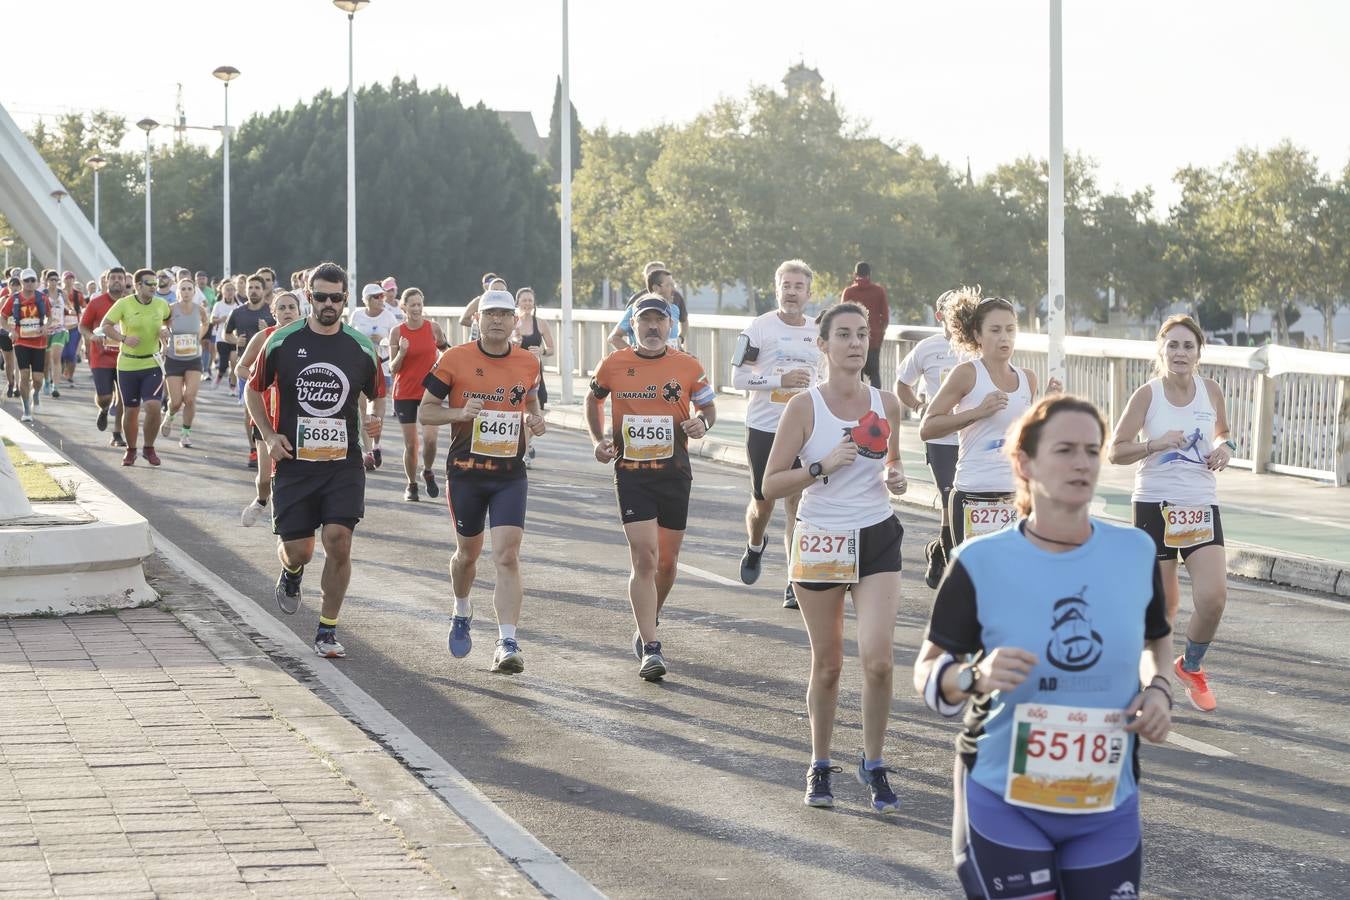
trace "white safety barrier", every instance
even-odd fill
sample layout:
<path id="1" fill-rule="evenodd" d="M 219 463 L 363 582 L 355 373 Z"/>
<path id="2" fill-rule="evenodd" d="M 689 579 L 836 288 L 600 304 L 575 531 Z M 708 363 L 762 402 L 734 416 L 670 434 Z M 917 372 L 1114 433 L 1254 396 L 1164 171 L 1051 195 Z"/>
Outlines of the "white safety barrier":
<path id="1" fill-rule="evenodd" d="M 1232 437 L 1238 446 L 1232 464 L 1257 471 L 1327 480 L 1342 486 L 1350 483 L 1350 355 L 1266 345 L 1255 348 L 1209 346 L 1203 352 L 1202 373 L 1216 380 L 1224 392 Z M 1151 378 L 1156 354 L 1154 342 L 1069 336 L 1065 342 L 1068 390 L 1094 401 L 1113 424 L 1119 419 L 1133 390 Z M 691 314 L 686 349 L 700 359 L 715 390 L 731 391 L 729 361 L 737 336 L 751 321 L 750 317 Z M 610 349 L 608 335 L 623 314 L 620 310 L 573 310 L 574 376 L 589 377 Z M 939 331 L 932 327 L 889 326 L 881 358 L 883 384 L 893 384 L 899 362 L 919 340 Z M 1044 383 L 1048 340 L 1046 334 L 1019 333 L 1014 363 L 1034 370 Z M 426 315 L 441 324 L 452 343 L 467 338 L 458 321 L 463 307 L 427 307 Z M 539 309 L 539 316 L 558 329 L 560 316 L 557 310 Z M 556 356 L 548 370 L 557 371 Z"/>

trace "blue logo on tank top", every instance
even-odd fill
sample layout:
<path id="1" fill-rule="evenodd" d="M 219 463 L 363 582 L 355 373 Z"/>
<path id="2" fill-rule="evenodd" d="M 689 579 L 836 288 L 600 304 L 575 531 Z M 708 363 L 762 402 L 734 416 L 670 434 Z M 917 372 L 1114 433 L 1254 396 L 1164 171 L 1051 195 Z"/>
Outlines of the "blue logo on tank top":
<path id="1" fill-rule="evenodd" d="M 1006 442 L 1006 438 L 1000 438 L 990 441 L 985 445 L 984 450 L 990 452 L 996 452 L 1004 446 Z"/>
<path id="2" fill-rule="evenodd" d="M 1201 433 L 1197 427 L 1187 438 L 1187 443 L 1177 450 L 1169 451 L 1161 455 L 1159 459 L 1159 464 L 1166 464 L 1172 462 L 1179 462 L 1203 465 L 1208 465 L 1200 449 Z"/>
<path id="3" fill-rule="evenodd" d="M 1046 645 L 1046 655 L 1051 664 L 1060 669 L 1073 672 L 1083 671 L 1094 665 L 1102 655 L 1103 641 L 1101 634 L 1093 629 L 1088 614 L 1089 607 L 1084 595 L 1087 589 L 1086 584 L 1077 595 L 1059 600 L 1055 604 L 1053 610 L 1052 636 Z"/>

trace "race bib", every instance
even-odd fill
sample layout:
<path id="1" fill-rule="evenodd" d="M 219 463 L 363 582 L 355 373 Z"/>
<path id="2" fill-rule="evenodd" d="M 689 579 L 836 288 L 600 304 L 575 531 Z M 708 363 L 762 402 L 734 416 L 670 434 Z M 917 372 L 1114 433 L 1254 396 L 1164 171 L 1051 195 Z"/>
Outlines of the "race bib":
<path id="1" fill-rule="evenodd" d="M 773 374 L 778 377 L 792 370 L 804 369 L 814 374 L 817 360 L 808 358 L 802 353 L 802 342 L 797 338 L 781 337 L 779 341 L 778 357 L 773 369 Z M 809 389 L 809 385 L 803 388 L 791 388 L 781 387 L 773 389 L 770 393 L 770 401 L 785 404 L 797 394 Z M 815 381 L 813 376 L 811 382 Z"/>
<path id="2" fill-rule="evenodd" d="M 174 333 L 172 347 L 174 355 L 178 357 L 196 356 L 200 353 L 198 336 L 194 333 Z"/>
<path id="3" fill-rule="evenodd" d="M 624 459 L 631 461 L 645 461 L 667 459 L 673 457 L 675 444 L 673 416 L 667 415 L 644 416 L 626 415 L 623 419 L 622 432 L 624 448 Z"/>
<path id="4" fill-rule="evenodd" d="M 518 455 L 521 431 L 522 415 L 519 411 L 483 409 L 475 417 L 472 427 L 471 452 L 478 455 L 502 458 L 511 458 Z"/>
<path id="5" fill-rule="evenodd" d="M 1116 789 L 1125 759 L 1128 743 L 1122 711 L 1029 703 L 1021 703 L 1015 707 L 1005 799 L 1009 804 L 1058 813 L 1083 814 L 1106 812 L 1114 808 Z"/>
<path id="6" fill-rule="evenodd" d="M 34 338 L 42 335 L 43 331 L 40 318 L 20 318 L 18 333 L 21 338 Z"/>
<path id="7" fill-rule="evenodd" d="M 984 501 L 974 501 L 968 499 L 964 501 L 962 510 L 964 533 L 969 538 L 1000 531 L 1015 523 L 1018 517 L 1017 510 L 1012 500 Z"/>
<path id="8" fill-rule="evenodd" d="M 297 420 L 297 432 L 295 446 L 295 456 L 297 460 L 314 462 L 340 460 L 346 458 L 348 451 L 348 434 L 346 422 L 340 418 L 299 416 Z"/>
<path id="9" fill-rule="evenodd" d="M 838 584 L 850 584 L 858 582 L 857 530 L 817 529 L 799 521 L 794 532 L 790 565 L 790 580 L 796 582 L 818 582 Z"/>
<path id="10" fill-rule="evenodd" d="M 1183 549 L 1212 542 L 1215 536 L 1214 532 L 1213 509 L 1209 506 L 1175 506 L 1163 502 L 1162 513 L 1164 524 L 1164 543 L 1166 547 Z"/>

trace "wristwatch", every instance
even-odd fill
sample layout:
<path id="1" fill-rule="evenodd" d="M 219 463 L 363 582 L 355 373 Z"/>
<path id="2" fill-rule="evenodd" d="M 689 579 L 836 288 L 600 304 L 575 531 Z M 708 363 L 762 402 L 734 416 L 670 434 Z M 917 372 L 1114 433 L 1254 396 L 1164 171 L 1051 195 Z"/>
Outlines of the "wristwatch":
<path id="1" fill-rule="evenodd" d="M 813 479 L 818 479 L 822 477 L 823 473 L 823 465 L 818 461 L 810 464 L 807 470 Z"/>
<path id="2" fill-rule="evenodd" d="M 956 682 L 958 690 L 966 694 L 973 694 L 978 677 L 977 667 L 973 665 L 967 665 L 959 669 Z"/>

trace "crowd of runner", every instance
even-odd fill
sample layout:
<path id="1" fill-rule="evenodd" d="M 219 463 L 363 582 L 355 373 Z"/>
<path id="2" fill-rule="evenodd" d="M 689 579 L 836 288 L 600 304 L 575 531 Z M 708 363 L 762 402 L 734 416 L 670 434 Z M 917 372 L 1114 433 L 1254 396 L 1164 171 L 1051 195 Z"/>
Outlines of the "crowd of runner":
<path id="1" fill-rule="evenodd" d="M 749 394 L 744 441 L 751 474 L 739 578 L 752 585 L 761 575 L 775 504 L 784 501 L 785 607 L 799 610 L 812 651 L 806 691 L 810 754 L 804 802 L 818 808 L 834 804 L 832 741 L 845 649 L 845 602 L 852 598 L 862 684 L 863 745 L 854 772 L 878 814 L 900 808 L 885 759 L 904 533 L 891 501 L 909 486 L 898 448 L 905 407 L 922 417 L 919 431 L 942 501 L 942 525 L 925 543 L 926 583 L 937 592 L 913 674 L 913 687 L 936 714 L 961 718 L 954 772 L 954 848 L 961 884 L 969 897 L 1134 897 L 1141 870 L 1138 738 L 1161 742 L 1169 731 L 1174 679 L 1195 709 L 1212 713 L 1218 701 L 1202 664 L 1224 613 L 1226 565 L 1215 480 L 1234 450 L 1219 385 L 1198 373 L 1205 334 L 1189 316 L 1173 316 L 1157 333 L 1156 377 L 1137 389 L 1112 434 L 1097 408 L 1014 362 L 1018 318 L 1011 302 L 962 285 L 938 297 L 935 314 L 943 330 L 917 344 L 900 364 L 894 386 L 878 386 L 877 352 L 886 319 L 871 306 L 870 272 L 860 263 L 851 294 L 809 318 L 814 274 L 805 261 L 788 259 L 775 272 L 777 308 L 750 321 L 729 358 L 732 385 Z M 351 573 L 353 535 L 364 514 L 366 473 L 383 465 L 381 431 L 391 410 L 403 434 L 404 501 L 446 496 L 456 543 L 450 562 L 449 654 L 462 660 L 472 652 L 475 576 L 490 531 L 497 633 L 490 670 L 514 675 L 526 667 L 518 633 L 524 597 L 520 564 L 534 441 L 545 433 L 544 363 L 557 349 L 530 287 L 511 292 L 503 276 L 487 272 L 452 336 L 425 316 L 423 291 L 388 278 L 355 291 L 341 266 L 328 262 L 294 274 L 284 290 L 269 269 L 212 283 L 204 272 L 111 269 L 82 289 L 72 273 L 12 269 L 0 290 L 0 338 L 8 389 L 28 423 L 73 380 L 82 345 L 95 389 L 94 425 L 123 453 L 122 465 L 161 465 L 155 439 L 173 436 L 190 449 L 199 390 L 235 391 L 257 491 L 240 520 L 247 527 L 270 515 L 280 564 L 273 599 L 287 615 L 300 610 L 317 537 L 324 548 L 314 652 L 330 659 L 346 655 L 336 630 Z M 631 558 L 628 585 L 638 677 L 658 682 L 673 669 L 658 630 L 674 585 L 694 479 L 689 447 L 717 425 L 715 394 L 700 360 L 684 351 L 691 323 L 668 267 L 654 261 L 609 339 L 613 349 L 591 374 L 584 415 L 597 463 L 613 468 L 618 517 Z M 1114 465 L 1137 464 L 1132 528 L 1089 516 L 1103 455 Z M 1180 655 L 1171 653 L 1179 598 L 1178 561 L 1189 570 L 1195 607 Z M 436 470 L 441 425 L 450 429 L 443 473 Z"/>

